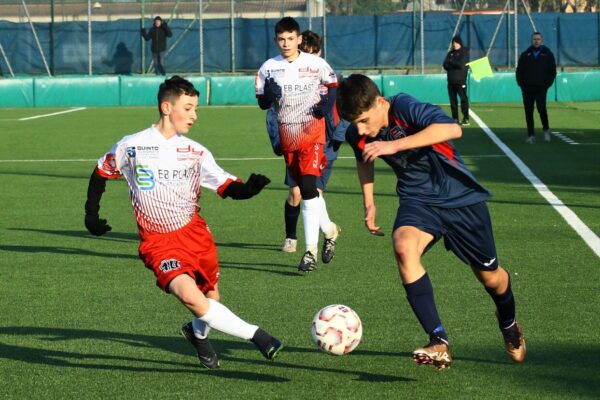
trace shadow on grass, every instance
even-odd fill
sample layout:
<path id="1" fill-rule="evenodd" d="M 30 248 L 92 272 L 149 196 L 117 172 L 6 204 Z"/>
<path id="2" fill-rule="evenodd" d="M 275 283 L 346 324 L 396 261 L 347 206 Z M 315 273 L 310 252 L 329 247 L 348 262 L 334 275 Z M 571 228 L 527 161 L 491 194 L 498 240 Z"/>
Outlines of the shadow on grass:
<path id="1" fill-rule="evenodd" d="M 69 255 L 78 255 L 100 257 L 105 258 L 128 259 L 134 259 L 139 260 L 138 255 L 126 254 L 121 254 L 102 252 L 94 252 L 94 251 L 77 248 L 64 247 L 42 246 L 21 246 L 7 245 L 5 246 L 0 246 L 0 250 L 5 251 L 25 253 L 35 254 L 36 253 L 45 253 Z"/>
<path id="2" fill-rule="evenodd" d="M 236 269 L 244 271 L 250 271 L 263 272 L 287 276 L 299 276 L 304 274 L 297 271 L 297 265 L 293 264 L 276 264 L 270 263 L 264 264 L 248 263 L 225 261 L 219 261 L 220 267 L 224 269 Z"/>
<path id="3" fill-rule="evenodd" d="M 224 378 L 240 379 L 252 381 L 287 382 L 291 379 L 255 372 L 235 371 L 222 368 L 216 371 L 201 369 L 196 361 L 194 353 L 187 341 L 180 337 L 155 336 L 93 330 L 31 327 L 0 327 L 0 335 L 19 336 L 20 341 L 27 342 L 29 346 L 9 344 L 2 341 L 0 336 L 0 360 L 7 360 L 60 367 L 82 368 L 96 370 L 116 370 L 136 372 L 195 373 L 202 372 Z M 308 370 L 312 372 L 319 372 L 355 375 L 357 380 L 370 382 L 415 381 L 414 379 L 354 370 L 347 370 L 282 362 L 281 358 L 273 362 L 258 358 L 258 353 L 253 344 L 239 340 L 217 340 L 211 340 L 221 360 L 248 364 L 254 366 L 266 366 L 288 370 Z M 65 341 L 86 340 L 82 347 L 86 349 L 95 347 L 88 344 L 90 339 L 94 341 L 110 341 L 138 348 L 154 348 L 182 355 L 189 355 L 195 360 L 185 363 L 162 359 L 156 359 L 123 355 L 122 351 L 117 354 L 88 353 L 47 349 L 45 343 Z M 409 356 L 404 353 L 360 351 L 355 356 Z M 319 350 L 296 347 L 285 347 L 283 353 L 318 353 Z M 254 354 L 248 358 L 233 357 L 229 354 L 235 350 L 247 350 Z M 41 344 L 34 347 L 37 342 Z"/>
<path id="4" fill-rule="evenodd" d="M 139 242 L 140 239 L 138 233 L 119 232 L 111 231 L 102 236 L 98 237 L 92 235 L 84 230 L 55 230 L 45 229 L 23 228 L 8 228 L 8 230 L 15 231 L 39 233 L 70 237 L 84 238 L 107 241 L 121 241 L 126 242 L 130 241 Z"/>
<path id="5" fill-rule="evenodd" d="M 227 247 L 243 249 L 265 250 L 278 252 L 282 251 L 280 247 L 271 243 L 252 243 L 230 242 L 218 242 L 216 244 L 217 248 L 223 247 Z"/>

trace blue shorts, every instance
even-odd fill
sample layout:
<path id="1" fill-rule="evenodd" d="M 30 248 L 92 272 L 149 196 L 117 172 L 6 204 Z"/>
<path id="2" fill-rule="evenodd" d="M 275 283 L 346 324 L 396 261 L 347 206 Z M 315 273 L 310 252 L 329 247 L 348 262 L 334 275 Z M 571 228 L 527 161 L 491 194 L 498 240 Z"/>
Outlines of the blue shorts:
<path id="1" fill-rule="evenodd" d="M 330 160 L 332 161 L 327 161 L 326 165 L 322 172 L 321 176 L 316 178 L 316 184 L 317 188 L 323 191 L 325 190 L 332 171 L 333 163 L 334 165 L 335 160 Z M 298 185 L 294 179 L 291 175 L 289 170 L 286 166 L 286 172 L 284 182 L 290 188 Z"/>
<path id="2" fill-rule="evenodd" d="M 426 252 L 443 236 L 446 249 L 451 251 L 465 263 L 479 270 L 490 271 L 496 270 L 499 264 L 497 258 L 491 220 L 486 202 L 481 202 L 476 204 L 459 208 L 450 209 L 423 205 L 401 205 L 398 210 L 394 226 L 394 230 L 402 226 L 411 226 L 435 236 L 424 251 Z"/>

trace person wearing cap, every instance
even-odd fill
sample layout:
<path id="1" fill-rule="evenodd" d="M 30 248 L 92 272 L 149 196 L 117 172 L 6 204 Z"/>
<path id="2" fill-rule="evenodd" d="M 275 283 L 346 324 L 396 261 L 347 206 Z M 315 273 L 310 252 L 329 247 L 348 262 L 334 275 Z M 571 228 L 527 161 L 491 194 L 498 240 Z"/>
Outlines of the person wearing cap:
<path id="1" fill-rule="evenodd" d="M 145 28 L 141 28 L 142 37 L 147 41 L 151 40 L 151 48 L 156 75 L 166 75 L 165 69 L 163 63 L 166 51 L 166 45 L 167 37 L 171 37 L 172 33 L 166 22 L 165 23 L 159 15 L 154 18 L 153 26 L 146 32 Z"/>

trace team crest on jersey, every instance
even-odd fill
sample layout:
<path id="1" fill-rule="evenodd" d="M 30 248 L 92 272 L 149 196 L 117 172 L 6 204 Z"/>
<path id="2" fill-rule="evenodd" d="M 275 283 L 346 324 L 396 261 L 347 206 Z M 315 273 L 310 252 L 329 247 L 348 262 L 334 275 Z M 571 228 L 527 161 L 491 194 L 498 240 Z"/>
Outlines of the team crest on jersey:
<path id="1" fill-rule="evenodd" d="M 136 151 L 135 146 L 131 146 L 126 148 L 126 154 L 131 158 L 135 158 L 136 156 Z"/>
<path id="2" fill-rule="evenodd" d="M 162 261 L 159 267 L 160 270 L 164 273 L 165 273 L 181 268 L 181 266 L 179 260 L 175 259 L 167 259 Z"/>
<path id="3" fill-rule="evenodd" d="M 406 132 L 402 126 L 397 125 L 389 129 L 389 135 L 392 140 L 396 140 L 407 136 Z"/>

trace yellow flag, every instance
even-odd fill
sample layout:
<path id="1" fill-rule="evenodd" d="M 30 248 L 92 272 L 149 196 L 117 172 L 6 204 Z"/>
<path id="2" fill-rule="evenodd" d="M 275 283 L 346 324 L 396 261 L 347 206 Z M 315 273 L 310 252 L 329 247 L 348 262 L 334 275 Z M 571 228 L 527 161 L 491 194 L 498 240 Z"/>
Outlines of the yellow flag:
<path id="1" fill-rule="evenodd" d="M 485 57 L 472 61 L 466 64 L 470 67 L 473 77 L 476 81 L 480 81 L 482 78 L 489 77 L 493 77 L 493 73 L 488 57 Z"/>

